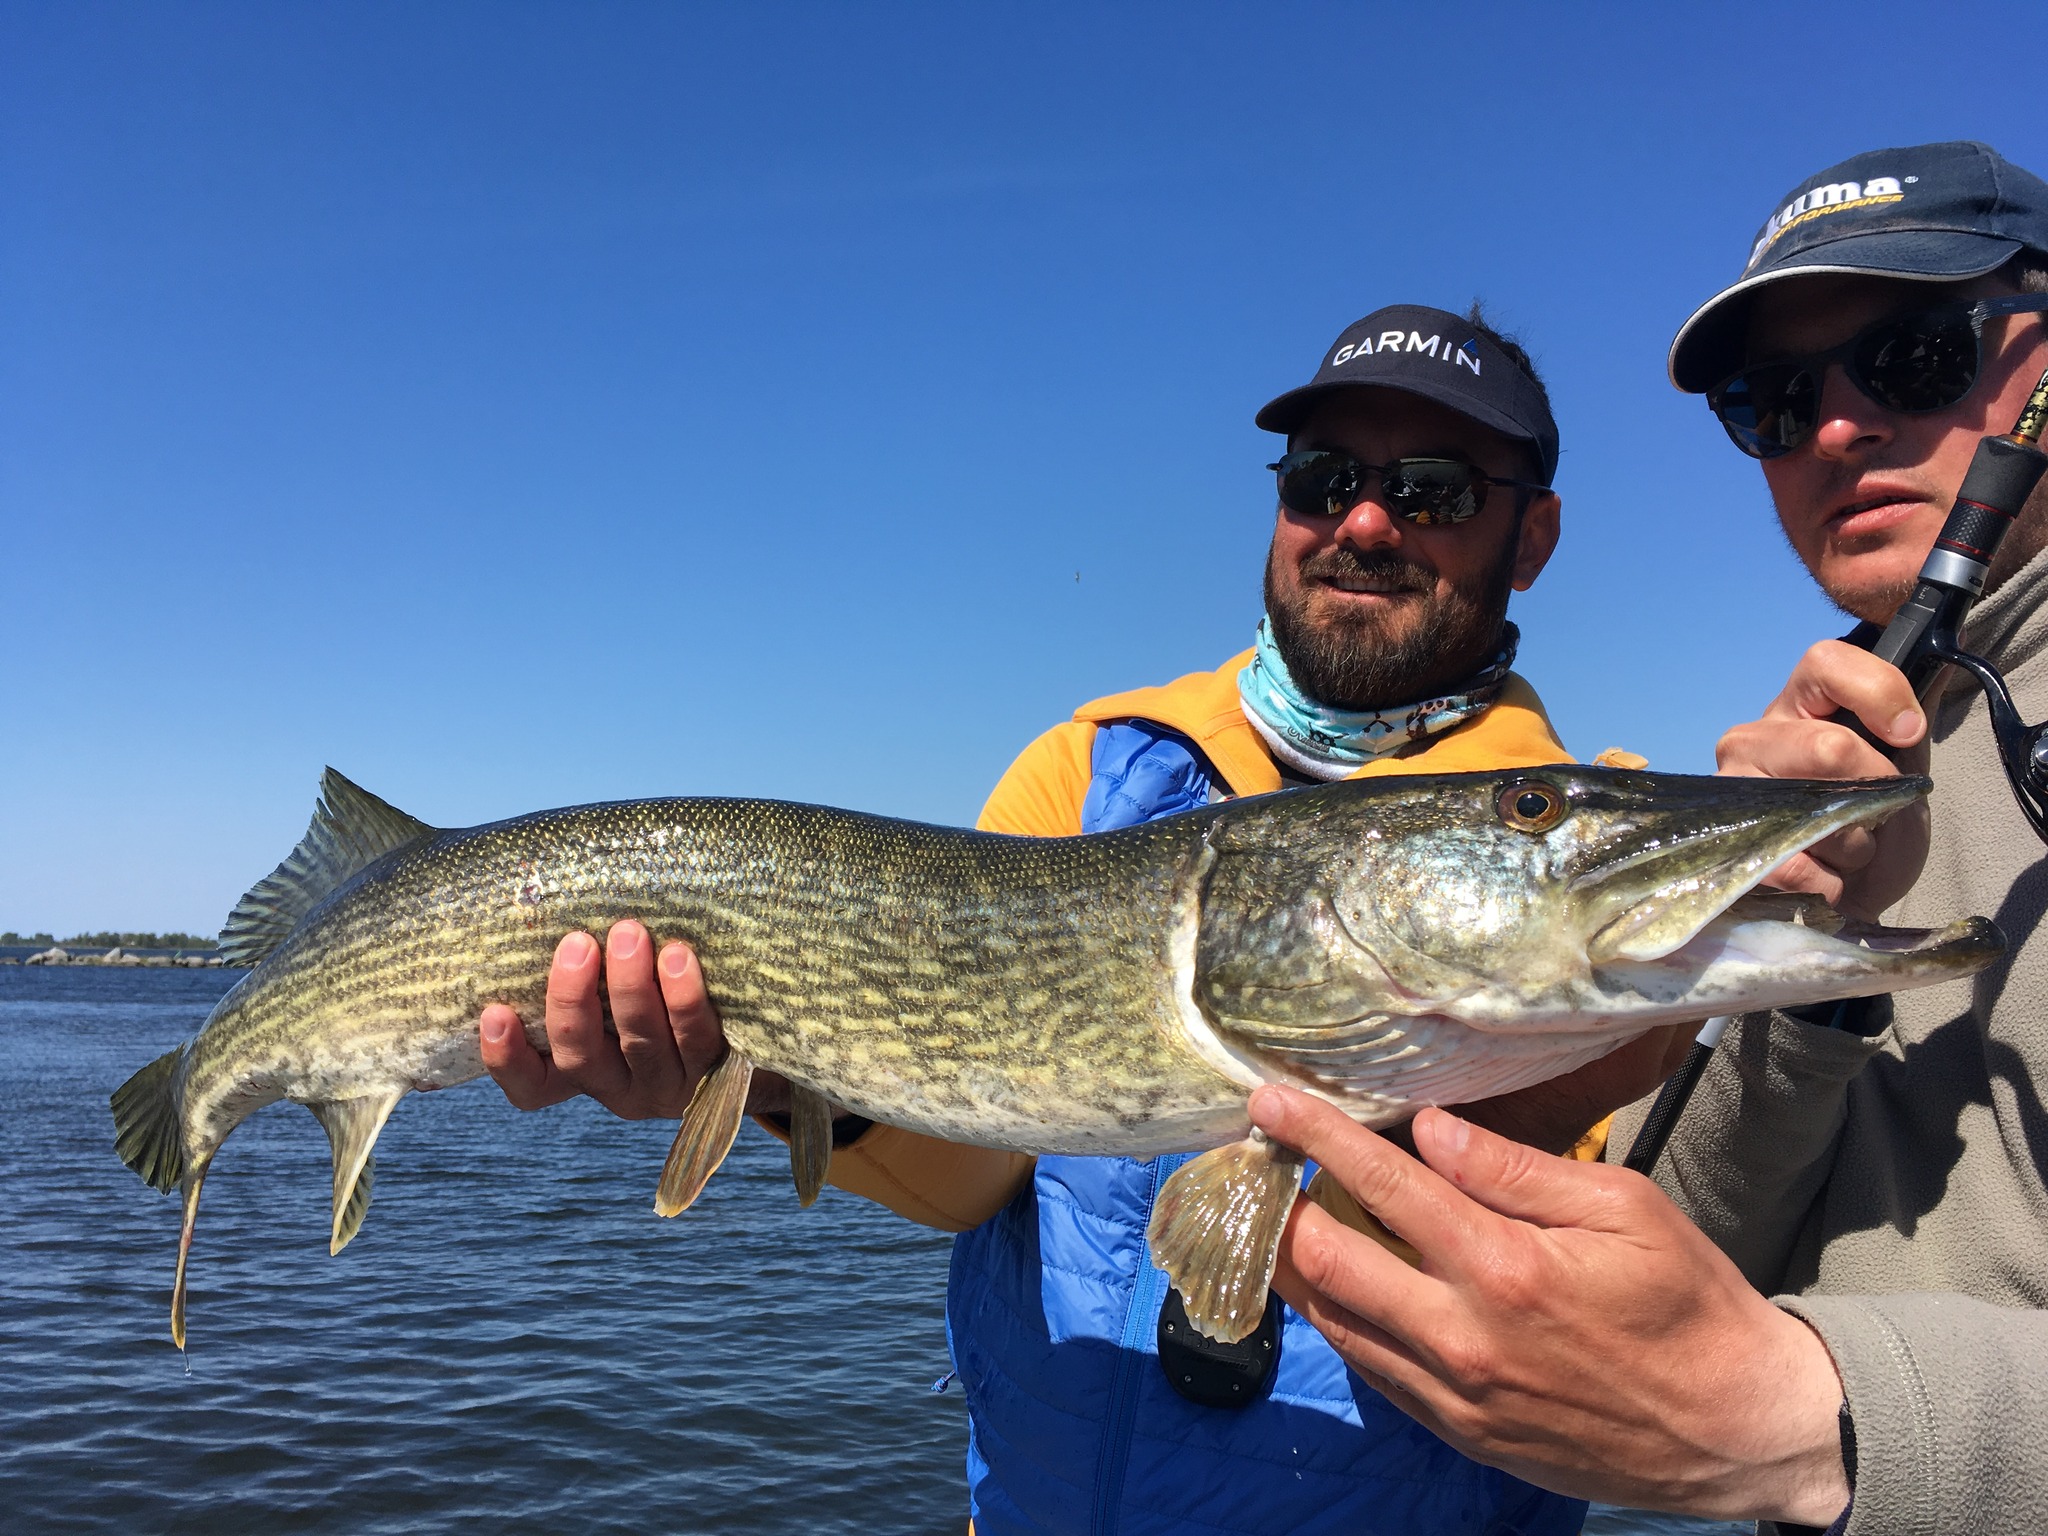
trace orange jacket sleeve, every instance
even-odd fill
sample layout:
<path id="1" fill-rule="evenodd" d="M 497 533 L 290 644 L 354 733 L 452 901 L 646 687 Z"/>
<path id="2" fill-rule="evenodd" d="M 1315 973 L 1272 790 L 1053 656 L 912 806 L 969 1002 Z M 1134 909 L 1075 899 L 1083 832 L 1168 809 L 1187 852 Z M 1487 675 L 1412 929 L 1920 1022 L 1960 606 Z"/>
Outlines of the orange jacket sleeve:
<path id="1" fill-rule="evenodd" d="M 1050 729 L 1026 747 L 997 783 L 975 824 L 981 830 L 1028 836 L 1071 836 L 1080 834 L 1082 809 L 1093 775 L 1092 756 L 1096 725 L 1070 720 Z"/>

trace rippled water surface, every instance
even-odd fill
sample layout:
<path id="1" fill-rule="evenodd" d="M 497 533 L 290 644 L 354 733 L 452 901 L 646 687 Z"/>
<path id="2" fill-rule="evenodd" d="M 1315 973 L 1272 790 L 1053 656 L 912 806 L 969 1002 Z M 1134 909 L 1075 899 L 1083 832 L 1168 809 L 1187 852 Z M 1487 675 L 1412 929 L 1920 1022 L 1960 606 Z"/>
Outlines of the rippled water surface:
<path id="1" fill-rule="evenodd" d="M 330 1159 L 320 1127 L 301 1107 L 278 1104 L 252 1117 L 231 1139 L 208 1177 L 193 1255 L 189 1363 L 169 1344 L 167 1307 L 177 1228 L 176 1202 L 147 1189 L 113 1157 L 106 1096 L 131 1071 L 187 1036 L 239 973 L 0 968 L 0 1359 L 0 1530 L 99 1532 L 779 1532 L 960 1531 L 965 1523 L 961 1398 L 929 1389 L 948 1368 L 941 1317 L 948 1241 L 830 1189 L 810 1212 L 796 1210 L 783 1149 L 750 1127 L 695 1209 L 670 1222 L 652 1215 L 651 1196 L 673 1125 L 622 1123 L 584 1103 L 521 1116 L 486 1084 L 405 1099 L 378 1143 L 375 1200 L 362 1232 L 339 1258 L 326 1254 Z"/>
<path id="2" fill-rule="evenodd" d="M 194 1250 L 187 1361 L 167 1338 L 177 1202 L 148 1190 L 114 1158 L 106 1095 L 133 1070 L 188 1036 L 239 972 L 0 968 L 0 1529 L 41 1532 L 352 1533 L 960 1532 L 965 1524 L 961 1395 L 929 1390 L 947 1368 L 941 1311 L 949 1241 L 831 1189 L 810 1212 L 796 1210 L 783 1148 L 750 1127 L 694 1209 L 669 1223 L 652 1216 L 651 1195 L 673 1126 L 621 1123 L 586 1103 L 521 1116 L 485 1084 L 405 1099 L 379 1141 L 375 1200 L 362 1232 L 338 1259 L 326 1255 L 331 1173 L 325 1136 L 303 1108 L 276 1104 L 243 1124 L 209 1174 Z M 1739 1528 L 1596 1510 L 1594 1536 L 1717 1536 Z"/>

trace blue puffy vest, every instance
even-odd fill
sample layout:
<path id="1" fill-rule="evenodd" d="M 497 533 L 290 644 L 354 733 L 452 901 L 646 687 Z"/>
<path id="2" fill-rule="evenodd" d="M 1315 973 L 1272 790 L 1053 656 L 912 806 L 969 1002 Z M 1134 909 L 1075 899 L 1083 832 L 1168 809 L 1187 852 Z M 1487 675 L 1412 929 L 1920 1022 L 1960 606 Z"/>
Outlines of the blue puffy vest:
<path id="1" fill-rule="evenodd" d="M 1155 1340 L 1168 1278 L 1151 1262 L 1143 1234 L 1159 1184 L 1186 1158 L 1046 1157 L 1038 1158 L 1034 1180 L 996 1217 L 955 1240 L 946 1307 L 953 1361 L 971 1408 L 968 1471 L 975 1536 L 1466 1536 L 1572 1536 L 1582 1526 L 1586 1505 L 1545 1492 L 1460 1455 L 1378 1396 L 1292 1308 L 1283 1308 L 1280 1356 L 1267 1394 L 1242 1409 L 1203 1408 L 1178 1396 L 1159 1369 Z M 1084 832 L 1131 825 L 1209 803 L 1213 771 L 1185 737 L 1133 720 L 1099 727 L 1082 821 Z"/>

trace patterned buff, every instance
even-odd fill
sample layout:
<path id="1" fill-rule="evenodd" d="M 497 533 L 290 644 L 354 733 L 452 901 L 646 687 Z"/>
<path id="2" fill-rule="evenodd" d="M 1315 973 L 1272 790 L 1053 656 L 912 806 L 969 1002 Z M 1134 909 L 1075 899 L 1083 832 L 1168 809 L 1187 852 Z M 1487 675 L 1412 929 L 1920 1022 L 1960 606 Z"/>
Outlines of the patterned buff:
<path id="1" fill-rule="evenodd" d="M 1496 699 L 1515 659 L 1519 636 L 1514 624 L 1504 625 L 1502 648 L 1491 663 L 1452 693 L 1373 712 L 1336 709 L 1309 698 L 1292 678 L 1272 636 L 1269 621 L 1261 619 L 1253 658 L 1239 673 L 1238 686 L 1246 717 L 1278 759 L 1304 775 L 1327 782 L 1344 778 L 1359 767 L 1448 730 L 1484 712 Z"/>

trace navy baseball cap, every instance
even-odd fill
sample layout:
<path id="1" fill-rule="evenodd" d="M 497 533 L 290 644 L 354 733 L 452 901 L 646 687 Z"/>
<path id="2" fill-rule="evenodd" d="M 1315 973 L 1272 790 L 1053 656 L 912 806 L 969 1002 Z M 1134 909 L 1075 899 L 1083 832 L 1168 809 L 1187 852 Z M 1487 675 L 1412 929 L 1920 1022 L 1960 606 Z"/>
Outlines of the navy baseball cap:
<path id="1" fill-rule="evenodd" d="M 1873 275 L 1936 282 L 1964 281 L 1993 271 L 2022 249 L 2048 252 L 2048 183 L 2009 162 L 1984 143 L 1956 141 L 1874 151 L 1853 157 L 1802 182 L 1776 207 L 1757 234 L 1741 277 L 1696 311 L 1680 329 L 1669 351 L 1669 375 L 1681 391 L 1704 393 L 1742 366 L 1748 304 L 1757 289 L 1789 276 L 1818 273 Z"/>
<path id="2" fill-rule="evenodd" d="M 1327 395 L 1369 385 L 1399 390 L 1438 402 L 1510 438 L 1531 444 L 1540 467 L 1540 480 L 1547 485 L 1554 476 L 1559 454 L 1558 433 L 1543 390 L 1531 374 L 1467 319 L 1427 306 L 1397 305 L 1381 309 L 1350 325 L 1333 343 L 1311 381 L 1272 400 L 1256 413 L 1256 426 L 1269 431 L 1292 434 Z"/>

